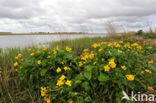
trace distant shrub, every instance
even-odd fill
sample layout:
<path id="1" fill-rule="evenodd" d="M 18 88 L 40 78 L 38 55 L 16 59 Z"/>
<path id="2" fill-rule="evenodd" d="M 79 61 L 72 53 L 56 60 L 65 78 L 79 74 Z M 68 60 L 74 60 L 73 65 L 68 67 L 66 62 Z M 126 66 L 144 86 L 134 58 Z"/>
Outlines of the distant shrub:
<path id="1" fill-rule="evenodd" d="M 136 34 L 136 35 L 141 36 L 143 35 L 143 31 L 141 30 L 139 30 Z"/>
<path id="2" fill-rule="evenodd" d="M 123 90 L 128 93 L 132 90 L 136 92 L 142 90 L 146 89 L 150 86 L 150 90 L 153 90 L 153 84 L 156 78 L 152 78 L 153 74 L 156 72 L 153 66 L 152 67 L 153 61 L 142 54 L 145 52 L 144 47 L 135 42 L 133 43 L 120 41 L 118 42 L 103 42 L 96 44 L 96 43 L 92 45 L 93 50 L 91 51 L 88 49 L 84 49 L 81 55 L 77 56 L 72 54 L 72 50 L 70 47 L 66 47 L 65 50 L 61 50 L 57 47 L 50 50 L 46 47 L 38 49 L 29 49 L 30 55 L 25 58 L 22 58 L 22 54 L 18 54 L 16 58 L 14 65 L 18 74 L 19 81 L 21 86 L 31 87 L 34 92 L 37 92 L 37 90 L 41 90 L 40 94 L 44 101 L 48 103 L 52 102 L 56 103 L 60 102 L 67 103 L 65 102 L 72 103 L 89 103 L 93 102 L 96 103 L 100 103 L 104 102 L 109 103 L 121 102 L 121 97 L 123 96 L 122 92 Z"/>

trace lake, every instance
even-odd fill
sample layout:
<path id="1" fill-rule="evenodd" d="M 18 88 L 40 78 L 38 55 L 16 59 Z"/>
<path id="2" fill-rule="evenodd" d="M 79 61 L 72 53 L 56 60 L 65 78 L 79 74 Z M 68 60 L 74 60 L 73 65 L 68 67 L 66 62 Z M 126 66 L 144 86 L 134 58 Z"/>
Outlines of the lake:
<path id="1" fill-rule="evenodd" d="M 62 35 L 61 33 L 60 35 L 58 34 L 56 35 L 1 35 L 0 38 L 0 48 L 4 49 L 9 48 L 18 47 L 22 48 L 23 47 L 34 45 L 44 44 L 44 43 L 57 41 L 67 39 L 76 39 L 86 37 L 103 37 L 107 35 L 105 34 L 84 34 L 86 35 L 78 34 L 71 35 L 66 34 L 68 35 L 64 34 Z"/>

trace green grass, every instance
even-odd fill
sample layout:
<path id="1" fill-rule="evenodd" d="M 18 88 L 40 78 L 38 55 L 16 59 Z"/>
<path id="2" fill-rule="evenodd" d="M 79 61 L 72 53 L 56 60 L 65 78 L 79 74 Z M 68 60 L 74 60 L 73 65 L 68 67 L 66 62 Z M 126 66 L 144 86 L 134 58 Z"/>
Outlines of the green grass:
<path id="1" fill-rule="evenodd" d="M 28 51 L 28 47 L 20 49 L 21 48 L 11 48 L 4 51 L 3 52 L 1 48 L 0 51 L 0 69 L 2 70 L 2 74 L 0 76 L 0 103 L 12 103 L 31 102 L 38 102 L 40 101 L 40 97 L 38 100 L 34 100 L 34 97 L 32 96 L 36 96 L 37 98 L 37 94 L 33 94 L 29 89 L 30 88 L 25 88 L 18 85 L 17 81 L 18 79 L 16 75 L 15 68 L 14 69 L 13 64 L 15 61 L 15 55 L 16 57 L 18 53 L 22 53 L 24 57 L 25 56 L 29 55 Z M 94 42 L 95 43 L 103 41 L 111 42 L 112 41 L 118 41 L 122 40 L 127 41 L 129 40 L 130 35 L 122 35 L 124 36 L 106 37 L 100 37 L 88 38 L 90 37 L 85 38 L 70 40 L 63 40 L 55 42 L 49 42 L 49 48 L 52 48 L 56 46 L 59 46 L 59 48 L 65 48 L 65 46 L 68 46 L 72 48 L 74 54 L 79 55 L 81 54 L 82 50 L 86 48 L 91 49 L 90 45 L 91 46 Z M 35 48 L 37 47 L 33 47 L 31 48 Z"/>
<path id="2" fill-rule="evenodd" d="M 148 33 L 146 34 L 144 34 L 144 38 L 149 39 L 156 39 L 156 34 Z"/>

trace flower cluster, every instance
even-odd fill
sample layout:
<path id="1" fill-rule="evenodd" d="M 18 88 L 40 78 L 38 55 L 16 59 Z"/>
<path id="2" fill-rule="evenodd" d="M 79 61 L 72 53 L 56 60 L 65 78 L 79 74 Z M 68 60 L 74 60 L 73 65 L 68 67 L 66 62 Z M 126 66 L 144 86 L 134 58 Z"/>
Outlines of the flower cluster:
<path id="1" fill-rule="evenodd" d="M 72 52 L 72 48 L 71 48 L 67 46 L 66 47 L 66 51 L 70 52 L 71 53 Z"/>
<path id="2" fill-rule="evenodd" d="M 47 89 L 50 87 L 41 87 L 41 96 L 44 97 L 44 101 L 47 103 L 51 103 L 51 99 L 50 98 L 47 94 Z"/>
<path id="3" fill-rule="evenodd" d="M 59 88 L 57 87 L 65 84 L 69 86 L 71 86 L 71 81 L 69 80 L 65 81 L 66 76 L 64 75 L 62 75 L 57 82 L 56 87 L 57 88 Z"/>

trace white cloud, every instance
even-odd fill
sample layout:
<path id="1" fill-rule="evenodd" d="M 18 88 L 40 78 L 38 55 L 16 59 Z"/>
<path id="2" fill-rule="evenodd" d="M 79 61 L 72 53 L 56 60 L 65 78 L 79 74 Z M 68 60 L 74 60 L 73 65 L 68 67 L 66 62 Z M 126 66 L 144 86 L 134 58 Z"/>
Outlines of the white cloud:
<path id="1" fill-rule="evenodd" d="M 110 21 L 116 25 L 121 26 L 120 29 L 123 27 L 129 30 L 136 30 L 140 28 L 144 28 L 147 27 L 153 20 L 155 23 L 154 16 L 156 13 L 156 5 L 155 7 L 156 1 L 154 0 L 43 0 L 45 1 L 37 0 L 0 0 L 0 31 L 23 32 L 36 32 L 45 31 L 49 32 L 68 31 L 68 32 L 73 31 L 80 31 L 101 32 L 105 32 L 105 22 Z"/>

